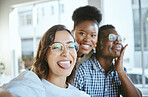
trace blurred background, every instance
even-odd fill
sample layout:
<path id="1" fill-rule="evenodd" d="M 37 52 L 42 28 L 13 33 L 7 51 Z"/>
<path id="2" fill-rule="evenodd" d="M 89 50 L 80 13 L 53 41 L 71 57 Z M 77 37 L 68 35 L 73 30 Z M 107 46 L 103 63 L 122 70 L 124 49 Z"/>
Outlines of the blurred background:
<path id="1" fill-rule="evenodd" d="M 111 24 L 115 26 L 118 33 L 126 38 L 126 42 L 124 44 L 129 43 L 125 53 L 124 58 L 124 65 L 127 69 L 127 73 L 135 85 L 142 91 L 143 95 L 148 95 L 148 0 L 0 0 L 0 86 L 8 82 L 13 78 L 17 76 L 22 71 L 30 69 L 30 68 L 33 63 L 34 56 L 36 55 L 37 47 L 41 37 L 47 29 L 56 24 L 63 24 L 67 26 L 71 31 L 73 27 L 73 22 L 71 18 L 73 11 L 77 8 L 81 6 L 87 5 L 91 5 L 96 7 L 101 10 L 103 15 L 103 19 L 100 26 L 106 24 Z"/>

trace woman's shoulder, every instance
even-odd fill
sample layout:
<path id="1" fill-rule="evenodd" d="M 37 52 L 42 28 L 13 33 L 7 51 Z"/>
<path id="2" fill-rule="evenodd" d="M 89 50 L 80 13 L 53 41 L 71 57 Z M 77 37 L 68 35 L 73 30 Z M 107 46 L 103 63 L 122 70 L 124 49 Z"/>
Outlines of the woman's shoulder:
<path id="1" fill-rule="evenodd" d="M 82 66 L 92 66 L 89 64 L 94 64 L 94 63 L 96 60 L 96 53 L 93 53 L 87 60 L 82 63 Z"/>
<path id="2" fill-rule="evenodd" d="M 15 83 L 20 82 L 20 83 L 23 82 L 24 84 L 28 83 L 32 82 L 30 83 L 38 83 L 42 81 L 39 79 L 39 78 L 34 72 L 26 70 L 27 71 L 25 71 L 21 73 L 16 77 L 12 79 L 9 83 L 14 82 L 12 83 L 17 82 Z M 24 82 L 25 82 L 26 83 L 24 83 Z"/>
<path id="3" fill-rule="evenodd" d="M 44 93 L 44 88 L 42 83 L 38 76 L 33 72 L 31 71 L 25 71 L 23 72 L 17 76 L 17 77 L 13 79 L 8 83 L 2 86 L 2 88 L 7 90 L 13 94 L 23 97 L 30 97 L 29 95 L 38 94 L 37 91 L 39 92 L 40 90 L 41 95 L 43 91 Z M 33 96 L 36 97 L 35 95 Z"/>

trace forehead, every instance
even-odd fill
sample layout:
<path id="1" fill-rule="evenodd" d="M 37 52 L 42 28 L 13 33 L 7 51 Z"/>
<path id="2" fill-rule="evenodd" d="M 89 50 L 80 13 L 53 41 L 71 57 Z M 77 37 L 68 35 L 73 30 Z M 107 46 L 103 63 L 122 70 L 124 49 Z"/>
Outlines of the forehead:
<path id="1" fill-rule="evenodd" d="M 73 37 L 71 35 L 68 31 L 64 30 L 62 31 L 58 31 L 55 33 L 55 37 L 54 42 L 57 42 L 66 43 L 70 41 L 74 41 Z"/>
<path id="2" fill-rule="evenodd" d="M 118 35 L 117 31 L 114 29 L 108 29 L 104 30 L 102 34 L 106 36 L 106 35 L 111 34 L 113 34 Z"/>
<path id="3" fill-rule="evenodd" d="M 77 30 L 90 30 L 94 32 L 98 32 L 98 26 L 94 21 L 86 20 L 87 21 L 80 22 L 76 27 Z"/>

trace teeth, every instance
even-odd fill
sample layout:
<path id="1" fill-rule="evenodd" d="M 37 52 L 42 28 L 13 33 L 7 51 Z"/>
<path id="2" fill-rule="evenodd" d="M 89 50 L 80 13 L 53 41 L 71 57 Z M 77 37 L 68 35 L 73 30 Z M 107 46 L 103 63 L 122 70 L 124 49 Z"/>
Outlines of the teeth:
<path id="1" fill-rule="evenodd" d="M 119 48 L 123 47 L 121 45 L 117 45 L 118 49 Z"/>
<path id="2" fill-rule="evenodd" d="M 69 61 L 62 61 L 58 63 L 65 64 L 69 64 L 71 62 Z"/>
<path id="3" fill-rule="evenodd" d="M 90 46 L 88 45 L 81 45 L 88 48 Z"/>

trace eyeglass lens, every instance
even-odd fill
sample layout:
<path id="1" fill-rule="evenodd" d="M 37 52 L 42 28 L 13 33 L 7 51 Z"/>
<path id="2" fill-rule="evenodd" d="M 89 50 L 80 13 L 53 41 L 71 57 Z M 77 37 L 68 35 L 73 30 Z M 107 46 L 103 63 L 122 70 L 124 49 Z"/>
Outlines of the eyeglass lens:
<path id="1" fill-rule="evenodd" d="M 61 54 L 62 53 L 64 49 L 64 45 L 60 43 L 54 43 L 53 45 L 52 43 L 51 49 L 53 53 L 57 54 Z M 70 52 L 75 52 L 76 51 L 75 46 L 77 44 L 73 43 L 69 43 L 65 45 L 67 51 L 68 50 Z"/>
<path id="2" fill-rule="evenodd" d="M 119 36 L 121 35 L 109 34 L 109 40 L 114 42 L 115 40 L 116 42 L 117 37 L 119 41 L 122 42 L 125 40 L 124 37 Z"/>

